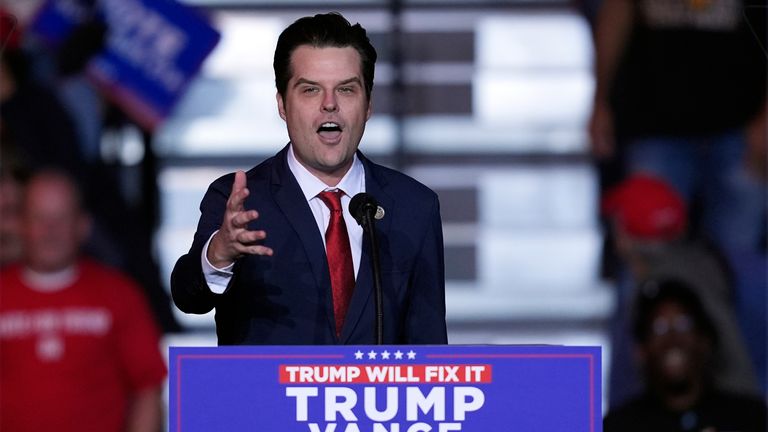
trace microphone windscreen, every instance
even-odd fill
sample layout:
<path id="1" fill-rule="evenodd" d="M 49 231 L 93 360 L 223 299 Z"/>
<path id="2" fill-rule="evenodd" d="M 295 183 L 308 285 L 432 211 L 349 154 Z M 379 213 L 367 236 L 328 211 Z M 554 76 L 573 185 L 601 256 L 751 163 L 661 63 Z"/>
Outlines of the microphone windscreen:
<path id="1" fill-rule="evenodd" d="M 377 210 L 378 204 L 376 200 L 370 195 L 366 193 L 357 193 L 351 200 L 349 204 L 349 209 L 350 213 L 360 225 L 362 225 L 366 211 L 371 210 L 375 212 Z"/>

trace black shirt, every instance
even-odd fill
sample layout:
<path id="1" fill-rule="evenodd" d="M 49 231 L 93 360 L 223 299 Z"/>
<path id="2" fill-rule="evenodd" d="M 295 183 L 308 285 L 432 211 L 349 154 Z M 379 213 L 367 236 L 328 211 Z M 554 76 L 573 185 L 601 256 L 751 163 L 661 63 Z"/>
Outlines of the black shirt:
<path id="1" fill-rule="evenodd" d="M 766 405 L 761 399 L 715 391 L 711 391 L 695 407 L 682 412 L 674 412 L 666 409 L 650 395 L 639 397 L 608 413 L 604 420 L 604 432 L 685 432 L 689 431 L 746 432 L 766 432 Z"/>
<path id="2" fill-rule="evenodd" d="M 640 137 L 652 135 L 673 136 L 699 136 L 716 133 L 743 126 L 758 112 L 765 100 L 766 84 L 765 13 L 756 13 L 744 4 L 751 0 L 636 0 L 634 6 L 634 27 L 612 88 L 612 103 L 615 109 L 618 131 L 624 137 Z"/>

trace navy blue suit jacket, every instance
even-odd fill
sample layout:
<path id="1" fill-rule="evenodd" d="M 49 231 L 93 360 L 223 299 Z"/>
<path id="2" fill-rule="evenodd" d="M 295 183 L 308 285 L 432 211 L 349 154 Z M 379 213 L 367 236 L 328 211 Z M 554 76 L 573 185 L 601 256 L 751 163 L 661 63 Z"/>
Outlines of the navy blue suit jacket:
<path id="1" fill-rule="evenodd" d="M 335 334 L 329 271 L 322 237 L 309 206 L 295 178 L 287 166 L 287 146 L 281 152 L 247 172 L 247 186 L 250 192 L 245 204 L 245 209 L 256 209 L 260 215 L 248 228 L 266 230 L 267 236 L 263 243 L 273 249 L 274 256 L 244 256 L 235 263 L 233 279 L 223 294 L 212 294 L 205 281 L 200 263 L 202 248 L 213 232 L 219 228 L 235 174 L 224 175 L 211 184 L 201 203 L 201 216 L 190 251 L 177 261 L 171 277 L 173 301 L 184 312 L 202 314 L 215 309 L 216 328 L 219 344 L 375 344 L 374 323 L 375 310 L 369 238 L 364 236 L 360 266 L 341 336 Z M 364 168 L 366 192 L 374 197 L 385 210 L 386 216 L 375 223 L 379 242 L 384 306 L 384 344 L 447 344 L 445 313 L 443 241 L 438 198 L 432 190 L 406 175 L 371 162 L 358 152 Z"/>

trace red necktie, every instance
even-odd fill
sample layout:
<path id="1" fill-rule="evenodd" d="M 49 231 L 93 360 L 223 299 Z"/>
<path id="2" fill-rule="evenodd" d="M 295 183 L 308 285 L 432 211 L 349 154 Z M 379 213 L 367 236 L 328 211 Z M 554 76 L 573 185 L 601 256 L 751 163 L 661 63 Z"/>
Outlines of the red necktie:
<path id="1" fill-rule="evenodd" d="M 330 221 L 325 233 L 326 245 L 326 250 L 331 281 L 335 322 L 337 338 L 340 335 L 355 283 L 353 263 L 348 234 L 342 211 L 341 200 L 342 190 L 320 192 L 318 196 L 330 210 Z"/>

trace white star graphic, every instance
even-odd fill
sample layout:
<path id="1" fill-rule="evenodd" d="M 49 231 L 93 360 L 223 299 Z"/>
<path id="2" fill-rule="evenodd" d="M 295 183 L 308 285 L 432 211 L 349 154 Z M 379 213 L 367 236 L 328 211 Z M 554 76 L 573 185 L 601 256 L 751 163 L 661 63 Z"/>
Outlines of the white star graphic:
<path id="1" fill-rule="evenodd" d="M 403 353 L 399 350 L 398 350 L 394 353 L 396 361 L 397 360 L 401 360 L 403 357 Z"/>
<path id="2" fill-rule="evenodd" d="M 390 357 L 390 353 L 386 350 L 381 353 L 381 358 L 384 360 L 388 360 Z"/>
<path id="3" fill-rule="evenodd" d="M 377 353 L 375 351 L 371 350 L 368 354 L 368 359 L 376 359 L 377 355 Z"/>
<path id="4" fill-rule="evenodd" d="M 412 350 L 410 350 L 407 354 L 408 359 L 411 360 L 415 359 L 416 355 L 416 353 Z"/>
<path id="5" fill-rule="evenodd" d="M 359 350 L 354 353 L 355 357 L 356 360 L 360 360 L 363 359 L 364 354 Z"/>

